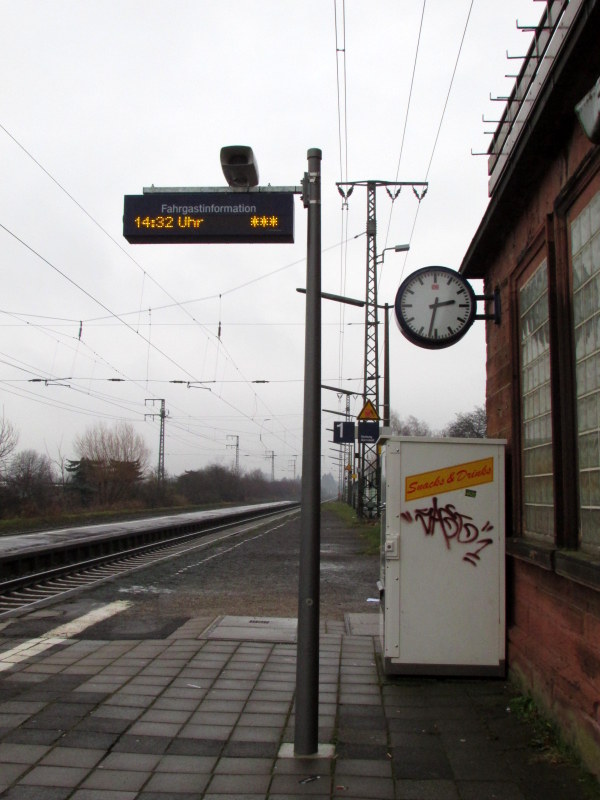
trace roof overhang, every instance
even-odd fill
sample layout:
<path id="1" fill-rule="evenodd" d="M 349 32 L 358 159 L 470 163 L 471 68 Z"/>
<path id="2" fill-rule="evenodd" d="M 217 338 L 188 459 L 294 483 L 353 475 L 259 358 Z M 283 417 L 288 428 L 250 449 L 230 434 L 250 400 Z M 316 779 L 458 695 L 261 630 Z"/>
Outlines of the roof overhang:
<path id="1" fill-rule="evenodd" d="M 568 34 L 555 58 L 542 87 L 538 90 L 536 99 L 503 167 L 494 185 L 490 201 L 481 222 L 460 266 L 460 272 L 470 278 L 484 278 L 489 264 L 503 244 L 505 233 L 520 216 L 546 170 L 548 163 L 557 156 L 577 122 L 575 107 L 591 89 L 600 75 L 600 0 L 580 0 L 572 6 L 578 6 L 577 13 L 570 24 Z"/>

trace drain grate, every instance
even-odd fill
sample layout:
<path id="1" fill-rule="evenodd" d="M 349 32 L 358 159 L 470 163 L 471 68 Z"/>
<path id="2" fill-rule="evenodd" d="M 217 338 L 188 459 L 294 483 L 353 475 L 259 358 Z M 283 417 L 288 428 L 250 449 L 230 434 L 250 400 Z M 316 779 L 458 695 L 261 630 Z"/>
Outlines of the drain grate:
<path id="1" fill-rule="evenodd" d="M 264 618 L 233 616 L 224 616 L 219 618 L 203 633 L 202 638 L 243 641 L 261 641 L 277 643 L 296 643 L 297 620 L 293 618 Z"/>

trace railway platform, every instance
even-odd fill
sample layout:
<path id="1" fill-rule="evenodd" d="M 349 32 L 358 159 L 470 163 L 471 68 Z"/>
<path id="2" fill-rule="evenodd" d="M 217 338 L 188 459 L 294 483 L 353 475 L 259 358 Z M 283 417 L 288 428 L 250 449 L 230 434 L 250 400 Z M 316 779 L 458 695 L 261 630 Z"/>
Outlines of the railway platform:
<path id="1" fill-rule="evenodd" d="M 0 797 L 4 800 L 229 800 L 240 798 L 360 798 L 366 800 L 583 800 L 597 795 L 578 768 L 543 757 L 532 745 L 533 729 L 509 709 L 512 695 L 507 682 L 499 680 L 385 678 L 379 667 L 378 613 L 347 614 L 344 621 L 321 622 L 319 742 L 331 746 L 331 758 L 293 758 L 296 627 L 294 619 L 241 617 L 191 618 L 165 638 L 150 640 L 99 640 L 86 637 L 86 629 L 58 627 L 39 639 L 20 639 L 0 635 Z"/>

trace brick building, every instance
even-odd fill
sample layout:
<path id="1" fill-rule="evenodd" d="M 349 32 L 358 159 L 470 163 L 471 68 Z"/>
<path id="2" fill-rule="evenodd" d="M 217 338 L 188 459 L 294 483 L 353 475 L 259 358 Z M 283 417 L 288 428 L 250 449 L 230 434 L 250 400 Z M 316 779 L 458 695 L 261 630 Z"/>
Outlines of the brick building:
<path id="1" fill-rule="evenodd" d="M 600 774 L 600 126 L 600 0 L 548 0 L 488 151 L 490 203 L 462 263 L 461 272 L 468 278 L 484 278 L 486 295 L 499 289 L 502 313 L 501 324 L 487 323 L 487 396 L 488 436 L 507 439 L 507 491 L 508 669 L 561 726 L 591 769 Z"/>

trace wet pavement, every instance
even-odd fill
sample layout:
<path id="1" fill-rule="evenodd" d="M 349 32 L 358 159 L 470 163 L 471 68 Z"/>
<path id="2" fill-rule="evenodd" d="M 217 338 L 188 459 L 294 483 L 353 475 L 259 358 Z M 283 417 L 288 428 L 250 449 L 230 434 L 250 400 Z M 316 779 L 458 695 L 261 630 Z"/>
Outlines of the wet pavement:
<path id="1" fill-rule="evenodd" d="M 532 745 L 533 730 L 507 709 L 512 693 L 506 681 L 439 678 L 384 677 L 380 671 L 378 613 L 346 615 L 345 621 L 322 622 L 320 647 L 319 744 L 328 745 L 332 757 L 293 757 L 296 653 L 295 620 L 273 618 L 193 617 L 161 639 L 111 641 L 86 637 L 87 631 L 57 629 L 34 639 L 0 638 L 0 797 L 4 800 L 187 800 L 194 798 L 341 798 L 423 800 L 574 800 L 593 796 L 576 767 L 549 762 Z"/>

